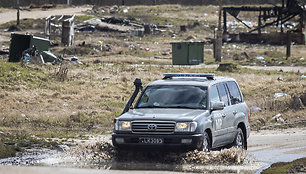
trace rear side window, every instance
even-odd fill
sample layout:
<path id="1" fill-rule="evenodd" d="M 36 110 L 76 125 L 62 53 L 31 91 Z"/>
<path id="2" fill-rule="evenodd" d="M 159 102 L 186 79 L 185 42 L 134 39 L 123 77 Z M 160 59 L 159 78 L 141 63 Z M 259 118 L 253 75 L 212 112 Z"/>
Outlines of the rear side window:
<path id="1" fill-rule="evenodd" d="M 225 86 L 223 83 L 219 83 L 221 84 L 217 84 L 217 89 L 218 89 L 221 100 L 222 101 L 224 102 L 225 106 L 228 106 L 229 105 L 229 101 Z"/>
<path id="2" fill-rule="evenodd" d="M 237 104 L 242 102 L 242 99 L 240 91 L 237 85 L 234 81 L 229 81 L 231 82 L 227 82 L 227 86 L 229 90 L 229 92 L 231 104 Z"/>

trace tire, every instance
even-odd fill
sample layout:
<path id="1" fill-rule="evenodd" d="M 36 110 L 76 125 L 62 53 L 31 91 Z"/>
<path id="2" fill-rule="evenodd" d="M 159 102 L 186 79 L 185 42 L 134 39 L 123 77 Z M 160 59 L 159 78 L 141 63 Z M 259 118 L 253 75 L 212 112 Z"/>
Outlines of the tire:
<path id="1" fill-rule="evenodd" d="M 233 144 L 233 147 L 245 149 L 245 150 L 247 149 L 247 145 L 244 134 L 241 128 L 238 128 L 237 131 Z"/>
<path id="2" fill-rule="evenodd" d="M 211 141 L 209 136 L 207 132 L 204 132 L 203 139 L 201 143 L 201 145 L 199 149 L 200 151 L 209 152 L 211 151 Z"/>

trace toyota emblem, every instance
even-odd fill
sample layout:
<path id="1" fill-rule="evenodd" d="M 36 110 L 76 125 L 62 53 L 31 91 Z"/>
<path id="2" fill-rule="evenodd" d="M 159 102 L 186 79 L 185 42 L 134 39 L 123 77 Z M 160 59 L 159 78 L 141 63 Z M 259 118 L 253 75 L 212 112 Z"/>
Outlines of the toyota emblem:
<path id="1" fill-rule="evenodd" d="M 157 125 L 155 124 L 149 124 L 148 126 L 148 130 L 155 131 L 157 129 Z"/>

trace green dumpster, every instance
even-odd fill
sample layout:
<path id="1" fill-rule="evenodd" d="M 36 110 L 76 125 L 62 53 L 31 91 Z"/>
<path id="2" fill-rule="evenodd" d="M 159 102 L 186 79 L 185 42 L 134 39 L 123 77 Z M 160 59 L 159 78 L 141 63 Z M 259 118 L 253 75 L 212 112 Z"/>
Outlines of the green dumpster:
<path id="1" fill-rule="evenodd" d="M 170 43 L 172 44 L 172 61 L 173 65 L 197 65 L 204 62 L 204 42 L 178 42 L 174 43 Z"/>
<path id="2" fill-rule="evenodd" d="M 11 38 L 9 56 L 9 62 L 19 62 L 22 56 L 22 52 L 27 49 L 32 47 L 34 44 L 37 48 L 38 52 L 39 55 L 42 51 L 46 51 L 49 49 L 50 45 L 50 41 L 47 39 L 42 38 L 27 34 L 21 34 L 11 33 Z"/>

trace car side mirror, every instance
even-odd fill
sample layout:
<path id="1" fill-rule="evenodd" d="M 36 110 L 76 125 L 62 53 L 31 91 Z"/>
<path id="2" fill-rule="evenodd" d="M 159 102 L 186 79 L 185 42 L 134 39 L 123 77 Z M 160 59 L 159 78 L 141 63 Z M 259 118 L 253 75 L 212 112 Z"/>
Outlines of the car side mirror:
<path id="1" fill-rule="evenodd" d="M 224 102 L 212 102 L 211 105 L 211 109 L 212 111 L 217 110 L 223 110 L 225 106 Z"/>

